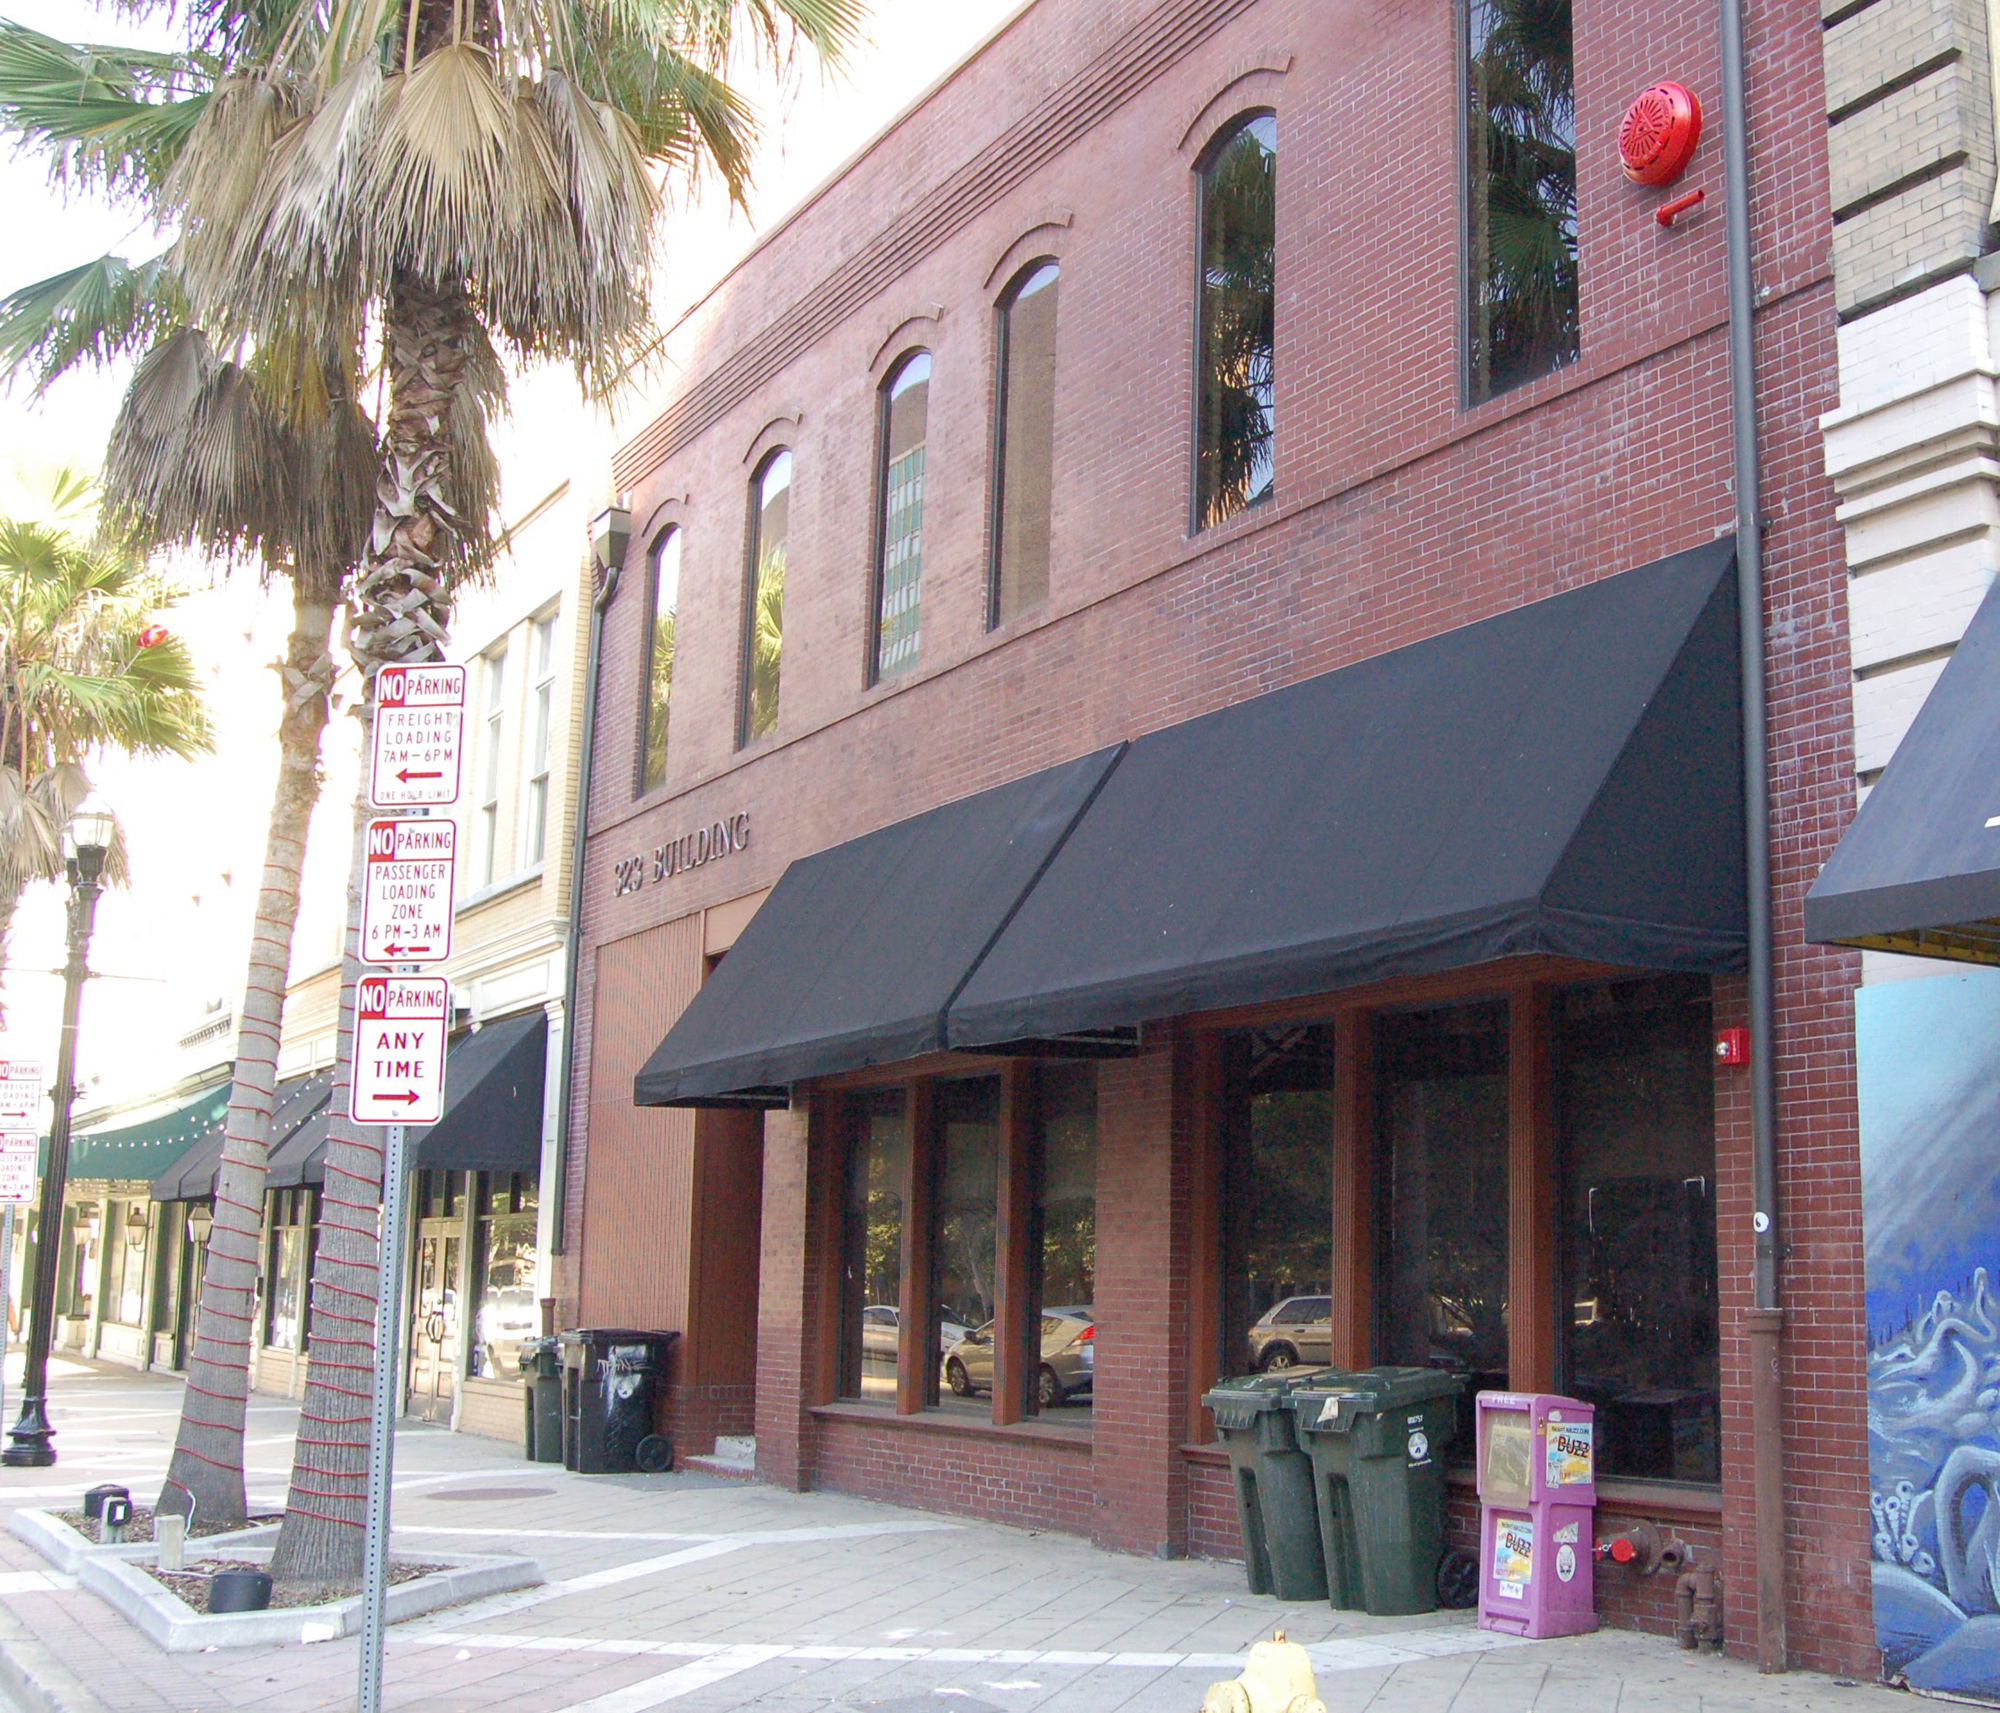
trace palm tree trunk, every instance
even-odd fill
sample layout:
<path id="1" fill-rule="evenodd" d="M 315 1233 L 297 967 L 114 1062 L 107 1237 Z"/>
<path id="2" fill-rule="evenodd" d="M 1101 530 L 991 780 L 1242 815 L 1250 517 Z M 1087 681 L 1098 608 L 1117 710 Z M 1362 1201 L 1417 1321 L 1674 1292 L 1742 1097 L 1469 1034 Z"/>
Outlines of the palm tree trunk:
<path id="1" fill-rule="evenodd" d="M 254 933 L 240 1009 L 233 1084 L 183 1404 L 173 1455 L 157 1508 L 207 1526 L 238 1524 L 247 1517 L 242 1448 L 254 1328 L 252 1319 L 262 1242 L 265 1185 L 282 1017 L 310 818 L 319 794 L 320 755 L 335 667 L 329 649 L 341 574 L 300 569 L 293 578 L 294 621 L 282 670 L 281 763 L 270 815 Z"/>
<path id="2" fill-rule="evenodd" d="M 271 1570 L 281 1583 L 325 1586 L 359 1584 L 362 1568 L 371 1371 L 384 1354 L 373 1347 L 380 1277 L 381 1131 L 347 1120 L 356 985 L 362 973 L 359 930 L 368 808 L 366 759 L 372 742 L 375 675 L 383 665 L 438 660 L 447 639 L 446 569 L 455 562 L 462 524 L 450 502 L 454 464 L 453 421 L 477 327 L 461 286 L 429 287 L 404 277 L 390 293 L 384 327 L 390 394 L 369 559 L 360 578 L 352 647 L 368 688 L 363 711 L 363 780 L 356 797 L 338 1040 L 319 1242 L 311 1286 L 307 1381 L 287 1508 Z"/>

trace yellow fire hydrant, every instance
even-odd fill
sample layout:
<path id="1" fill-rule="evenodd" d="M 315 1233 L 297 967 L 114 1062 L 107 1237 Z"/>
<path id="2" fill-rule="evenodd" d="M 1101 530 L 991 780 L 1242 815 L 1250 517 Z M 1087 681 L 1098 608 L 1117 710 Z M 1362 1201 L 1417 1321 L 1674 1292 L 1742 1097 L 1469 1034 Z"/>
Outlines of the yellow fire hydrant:
<path id="1" fill-rule="evenodd" d="M 1329 1713 L 1319 1696 L 1310 1660 L 1304 1648 L 1287 1640 L 1283 1630 L 1277 1630 L 1271 1641 L 1254 1644 L 1241 1678 L 1210 1686 L 1200 1713 Z"/>

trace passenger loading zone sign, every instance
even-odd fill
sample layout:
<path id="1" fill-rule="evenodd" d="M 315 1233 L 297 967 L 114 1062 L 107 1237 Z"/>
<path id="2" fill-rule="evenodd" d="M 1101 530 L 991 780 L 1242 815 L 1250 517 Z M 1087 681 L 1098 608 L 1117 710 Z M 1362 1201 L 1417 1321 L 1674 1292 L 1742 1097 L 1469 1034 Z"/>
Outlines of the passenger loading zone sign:
<path id="1" fill-rule="evenodd" d="M 463 666 L 384 667 L 377 676 L 370 791 L 372 806 L 379 808 L 440 807 L 456 803 L 459 793 L 466 674 Z"/>
<path id="2" fill-rule="evenodd" d="M 373 964 L 442 962 L 451 951 L 455 862 L 455 823 L 445 818 L 422 819 L 377 819 L 368 828 L 361 936 L 361 960 Z"/>
<path id="3" fill-rule="evenodd" d="M 358 984 L 349 1115 L 357 1124 L 429 1124 L 441 1117 L 450 987 L 444 978 L 367 976 Z"/>
<path id="4" fill-rule="evenodd" d="M 0 1206 L 30 1204 L 35 1197 L 38 1133 L 33 1129 L 0 1130 Z"/>

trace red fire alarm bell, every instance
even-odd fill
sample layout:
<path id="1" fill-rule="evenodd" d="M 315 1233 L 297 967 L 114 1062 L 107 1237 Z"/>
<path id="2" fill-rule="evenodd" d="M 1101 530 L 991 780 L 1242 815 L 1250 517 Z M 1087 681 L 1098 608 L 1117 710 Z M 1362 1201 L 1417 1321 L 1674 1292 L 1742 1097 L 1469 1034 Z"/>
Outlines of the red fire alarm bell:
<path id="1" fill-rule="evenodd" d="M 1718 1032 L 1715 1042 L 1715 1056 L 1718 1064 L 1732 1066 L 1746 1065 L 1750 1058 L 1750 1034 L 1748 1028 L 1728 1028 Z"/>
<path id="2" fill-rule="evenodd" d="M 1697 147 L 1702 129 L 1702 109 L 1696 96 L 1682 84 L 1664 80 L 1644 90 L 1630 105 L 1619 131 L 1619 149 L 1624 172 L 1635 183 L 1656 187 L 1670 184 L 1682 174 Z"/>

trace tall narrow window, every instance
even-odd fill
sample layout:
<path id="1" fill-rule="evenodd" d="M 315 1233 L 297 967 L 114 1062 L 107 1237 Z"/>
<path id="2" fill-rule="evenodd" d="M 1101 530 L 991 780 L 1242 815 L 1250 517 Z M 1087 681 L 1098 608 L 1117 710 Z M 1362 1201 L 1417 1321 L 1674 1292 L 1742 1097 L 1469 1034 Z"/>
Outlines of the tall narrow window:
<path id="1" fill-rule="evenodd" d="M 784 448 L 766 457 L 752 483 L 752 512 L 743 651 L 742 699 L 739 714 L 739 747 L 767 736 L 775 729 L 778 716 L 783 634 L 783 611 L 788 545 L 792 453 Z"/>
<path id="2" fill-rule="evenodd" d="M 481 885 L 492 885 L 498 876 L 501 767 L 501 752 L 504 726 L 507 649 L 503 646 L 484 656 L 484 722 L 482 738 L 484 752 L 480 786 L 479 815 L 481 834 Z"/>
<path id="3" fill-rule="evenodd" d="M 1032 1291 L 1029 1337 L 1036 1356 L 1026 1373 L 1029 1405 L 1035 1414 L 1064 1409 L 1061 1421 L 1088 1427 L 1094 1393 L 1095 1309 L 1096 1067 L 1082 1063 L 1047 1067 L 1038 1072 L 1036 1110 L 1040 1143 L 1029 1256 Z"/>
<path id="4" fill-rule="evenodd" d="M 1000 1090 L 997 1076 L 946 1083 L 941 1090 L 933 1255 L 936 1328 L 932 1335 L 943 1353 L 943 1371 L 949 1392 L 945 1405 L 976 1417 L 989 1416 L 991 1410 L 967 1402 L 993 1389 L 996 1340 Z"/>
<path id="5" fill-rule="evenodd" d="M 655 545 L 652 555 L 653 567 L 651 620 L 648 638 L 647 689 L 640 789 L 642 793 L 656 789 L 665 781 L 676 615 L 682 547 L 681 530 L 671 528 Z"/>
<path id="6" fill-rule="evenodd" d="M 522 867 L 531 868 L 544 859 L 550 785 L 557 615 L 551 612 L 531 622 L 529 648 L 531 678 L 530 737 L 526 756 L 527 776 L 523 807 Z"/>
<path id="7" fill-rule="evenodd" d="M 1275 176 L 1277 147 L 1276 115 L 1265 113 L 1241 117 L 1211 145 L 1200 171 L 1199 282 L 1194 518 L 1197 529 L 1211 526 L 1269 498 L 1273 490 Z"/>
<path id="8" fill-rule="evenodd" d="M 1467 0 L 1464 19 L 1467 251 L 1467 393 L 1478 403 L 1569 362 L 1578 355 L 1578 277 L 1571 0 Z"/>
<path id="9" fill-rule="evenodd" d="M 859 1100 L 853 1110 L 853 1138 L 848 1157 L 843 1240 L 843 1284 L 840 1396 L 893 1404 L 897 1387 L 905 1181 L 910 1147 L 907 1099 L 900 1088 Z"/>
<path id="10" fill-rule="evenodd" d="M 903 359 L 883 386 L 881 413 L 881 477 L 876 578 L 876 643 L 873 675 L 880 681 L 915 666 L 918 654 L 928 397 L 931 374 L 931 355 L 921 350 Z"/>
<path id="11" fill-rule="evenodd" d="M 999 311 L 994 535 L 988 628 L 1004 625 L 1044 600 L 1049 588 L 1058 264 L 1044 259 L 1017 276 L 1002 299 Z"/>

